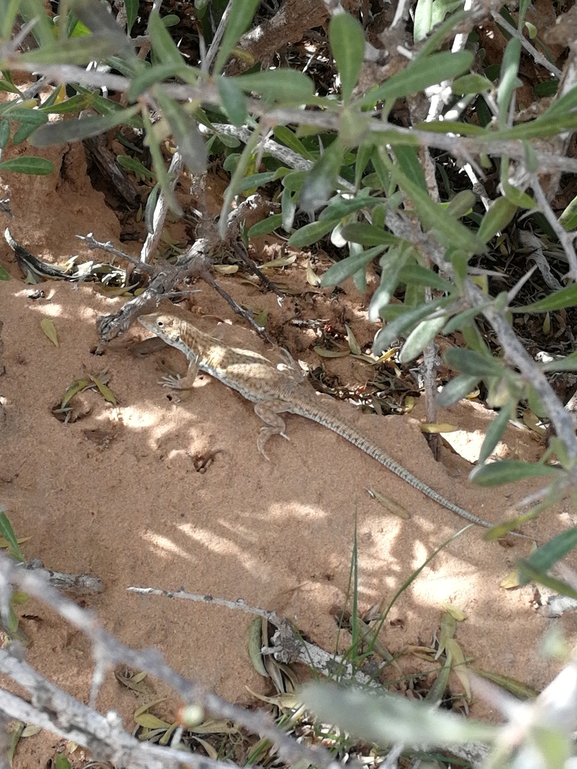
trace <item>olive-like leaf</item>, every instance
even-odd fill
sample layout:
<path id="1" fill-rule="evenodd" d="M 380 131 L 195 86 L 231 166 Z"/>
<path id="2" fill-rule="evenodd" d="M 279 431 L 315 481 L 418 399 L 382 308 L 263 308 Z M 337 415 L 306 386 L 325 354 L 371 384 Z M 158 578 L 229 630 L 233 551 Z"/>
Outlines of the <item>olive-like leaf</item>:
<path id="1" fill-rule="evenodd" d="M 524 462 L 517 460 L 504 460 L 475 467 L 471 472 L 469 478 L 472 482 L 485 487 L 495 486 L 528 478 L 544 476 L 561 478 L 562 474 L 562 469 L 553 466 L 541 464 Z"/>
<path id="2" fill-rule="evenodd" d="M 348 101 L 356 84 L 362 68 L 364 55 L 365 40 L 363 28 L 357 19 L 347 13 L 332 15 L 329 26 L 329 40 L 341 82 L 341 88 L 344 101 Z"/>

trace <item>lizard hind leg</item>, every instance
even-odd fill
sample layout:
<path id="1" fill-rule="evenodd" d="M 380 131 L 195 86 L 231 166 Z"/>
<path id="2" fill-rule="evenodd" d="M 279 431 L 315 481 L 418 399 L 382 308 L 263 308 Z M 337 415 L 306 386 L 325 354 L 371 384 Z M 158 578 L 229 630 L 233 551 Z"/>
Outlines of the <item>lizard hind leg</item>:
<path id="1" fill-rule="evenodd" d="M 290 440 L 285 431 L 286 427 L 284 419 L 280 416 L 279 411 L 286 411 L 286 404 L 281 401 L 271 400 L 254 404 L 254 411 L 266 425 L 261 428 L 257 441 L 257 446 L 260 453 L 268 460 L 269 458 L 266 453 L 265 446 L 269 439 L 274 435 L 280 435 L 286 439 Z"/>

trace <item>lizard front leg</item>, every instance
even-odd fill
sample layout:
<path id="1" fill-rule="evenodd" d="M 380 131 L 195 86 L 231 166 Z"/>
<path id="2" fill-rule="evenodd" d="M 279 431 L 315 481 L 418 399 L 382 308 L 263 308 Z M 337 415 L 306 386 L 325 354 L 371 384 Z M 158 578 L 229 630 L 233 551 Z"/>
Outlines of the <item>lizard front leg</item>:
<path id="1" fill-rule="evenodd" d="M 290 441 L 285 432 L 286 426 L 284 419 L 280 416 L 280 412 L 287 411 L 287 404 L 278 398 L 265 401 L 259 402 L 254 405 L 254 412 L 268 425 L 261 428 L 257 441 L 257 446 L 260 453 L 268 460 L 269 458 L 265 451 L 265 446 L 268 440 L 274 435 L 278 434 Z"/>
<path id="2" fill-rule="evenodd" d="M 198 360 L 196 357 L 191 360 L 185 377 L 169 375 L 162 377 L 159 383 L 164 387 L 178 390 L 191 389 L 198 373 Z"/>

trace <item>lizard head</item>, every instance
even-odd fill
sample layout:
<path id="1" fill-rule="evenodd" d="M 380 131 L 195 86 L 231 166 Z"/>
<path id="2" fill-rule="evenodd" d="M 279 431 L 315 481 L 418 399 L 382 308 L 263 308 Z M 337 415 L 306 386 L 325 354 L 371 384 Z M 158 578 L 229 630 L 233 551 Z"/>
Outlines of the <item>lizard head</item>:
<path id="1" fill-rule="evenodd" d="M 154 314 L 144 315 L 138 318 L 139 322 L 147 329 L 165 341 L 169 344 L 174 345 L 180 340 L 179 326 L 180 322 L 178 317 L 165 313 L 152 313 Z"/>

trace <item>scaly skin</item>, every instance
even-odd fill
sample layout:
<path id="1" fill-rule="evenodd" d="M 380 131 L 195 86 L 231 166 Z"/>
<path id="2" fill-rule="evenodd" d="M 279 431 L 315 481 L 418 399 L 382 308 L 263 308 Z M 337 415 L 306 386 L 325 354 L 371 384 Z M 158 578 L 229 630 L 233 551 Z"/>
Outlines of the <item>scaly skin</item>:
<path id="1" fill-rule="evenodd" d="M 287 357 L 287 363 L 274 364 L 263 356 L 249 350 L 232 347 L 200 331 L 190 322 L 173 313 L 155 313 L 137 318 L 142 325 L 167 343 L 183 352 L 189 361 L 189 370 L 184 378 L 166 377 L 164 385 L 177 389 L 191 388 L 199 370 L 206 372 L 229 387 L 236 390 L 253 403 L 255 412 L 265 423 L 261 430 L 257 443 L 259 451 L 266 457 L 265 444 L 272 435 L 279 434 L 286 438 L 285 423 L 280 413 L 287 412 L 302 416 L 328 428 L 343 437 L 415 488 L 442 506 L 470 522 L 488 528 L 494 528 L 492 524 L 478 517 L 445 498 L 406 469 L 353 426 L 327 409 L 308 386 L 293 360 Z M 512 531 L 513 536 L 529 539 L 534 539 Z"/>

